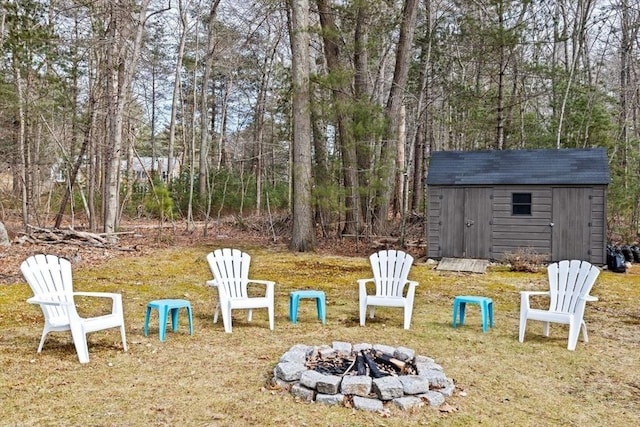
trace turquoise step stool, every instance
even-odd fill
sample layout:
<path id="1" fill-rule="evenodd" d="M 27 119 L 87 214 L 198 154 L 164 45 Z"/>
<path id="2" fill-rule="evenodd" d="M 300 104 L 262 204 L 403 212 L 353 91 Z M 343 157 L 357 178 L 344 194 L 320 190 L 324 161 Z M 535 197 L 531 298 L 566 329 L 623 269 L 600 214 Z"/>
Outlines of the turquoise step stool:
<path id="1" fill-rule="evenodd" d="M 289 316 L 290 320 L 293 324 L 297 323 L 298 308 L 300 299 L 307 298 L 316 299 L 317 312 L 318 318 L 322 321 L 322 325 L 326 324 L 326 299 L 324 291 L 312 290 L 300 290 L 290 292 L 289 311 Z"/>
<path id="2" fill-rule="evenodd" d="M 464 324 L 466 304 L 475 304 L 479 305 L 481 310 L 482 326 L 483 332 L 487 332 L 489 326 L 494 327 L 493 316 L 493 302 L 491 298 L 479 296 L 462 295 L 464 296 L 456 296 L 453 303 L 453 327 Z M 459 314 L 459 322 L 458 319 L 458 312 Z"/>
<path id="3" fill-rule="evenodd" d="M 144 327 L 144 335 L 148 337 L 150 313 L 152 309 L 156 309 L 158 312 L 159 328 L 159 337 L 160 341 L 165 341 L 168 317 L 169 311 L 171 314 L 171 319 L 172 331 L 176 333 L 178 326 L 178 317 L 180 308 L 185 308 L 188 315 L 189 329 L 190 335 L 193 335 L 192 308 L 189 301 L 182 299 L 162 299 L 150 301 L 147 305 Z"/>

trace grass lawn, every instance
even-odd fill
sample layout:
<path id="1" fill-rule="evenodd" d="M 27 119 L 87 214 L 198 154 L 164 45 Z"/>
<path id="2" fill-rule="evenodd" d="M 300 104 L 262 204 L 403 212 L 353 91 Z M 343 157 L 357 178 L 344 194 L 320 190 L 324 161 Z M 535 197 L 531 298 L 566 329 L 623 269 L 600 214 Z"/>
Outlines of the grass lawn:
<path id="1" fill-rule="evenodd" d="M 122 351 L 118 329 L 89 334 L 90 364 L 80 365 L 68 333 L 50 333 L 41 355 L 36 352 L 43 324 L 40 308 L 24 302 L 32 294 L 25 282 L 0 286 L 0 425 L 129 426 L 171 425 L 180 426 L 232 426 L 255 425 L 301 426 L 511 425 L 516 426 L 640 426 L 640 266 L 633 266 L 625 275 L 603 271 L 592 292 L 600 301 L 588 304 L 585 317 L 589 332 L 590 343 L 579 342 L 575 352 L 567 351 L 568 327 L 553 324 L 550 338 L 542 337 L 540 322 L 530 322 L 524 344 L 518 343 L 519 290 L 545 290 L 547 273 L 514 273 L 501 266 L 491 266 L 486 274 L 438 272 L 425 264 L 415 264 L 409 278 L 419 281 L 411 329 L 402 330 L 402 309 L 378 308 L 376 318 L 359 327 L 356 279 L 371 277 L 367 258 L 288 253 L 283 247 L 236 246 L 252 254 L 251 278 L 276 280 L 276 330 L 269 331 L 266 310 L 255 310 L 253 322 L 248 323 L 243 312 L 234 311 L 233 334 L 224 334 L 222 322 L 212 323 L 217 293 L 203 284 L 211 276 L 204 256 L 213 249 L 233 244 L 218 241 L 216 245 L 166 248 L 147 255 L 113 259 L 103 265 L 74 265 L 75 290 L 119 292 L 123 295 L 129 352 Z M 432 357 L 456 383 L 456 392 L 446 400 L 452 411 L 442 411 L 426 406 L 407 413 L 394 408 L 383 414 L 298 402 L 286 391 L 268 386 L 278 358 L 294 344 L 323 345 L 335 341 L 376 343 L 413 348 L 417 354 Z M 157 317 L 152 316 L 149 338 L 142 335 L 146 302 L 161 298 L 183 298 L 191 301 L 194 311 L 195 336 L 189 336 L 185 315 L 182 311 L 178 333 L 167 332 L 167 341 L 160 343 L 157 334 Z M 463 294 L 485 295 L 494 299 L 495 327 L 487 333 L 481 332 L 479 308 L 470 305 L 464 327 L 451 328 L 452 297 Z M 288 295 L 291 290 L 306 288 L 324 290 L 327 296 L 327 326 L 319 324 L 313 301 L 302 300 L 297 325 L 288 320 Z M 80 303 L 80 312 L 92 313 L 101 308 Z"/>

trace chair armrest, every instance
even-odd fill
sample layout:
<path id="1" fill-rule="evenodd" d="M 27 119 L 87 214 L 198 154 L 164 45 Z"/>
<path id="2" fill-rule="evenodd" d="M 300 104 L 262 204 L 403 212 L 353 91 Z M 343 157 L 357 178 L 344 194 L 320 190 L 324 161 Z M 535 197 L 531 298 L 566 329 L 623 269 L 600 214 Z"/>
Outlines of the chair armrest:
<path id="1" fill-rule="evenodd" d="M 526 312 L 530 309 L 530 296 L 550 296 L 550 291 L 520 291 L 521 302 L 520 307 L 521 311 L 521 315 Z"/>
<path id="2" fill-rule="evenodd" d="M 274 295 L 275 281 L 263 280 L 250 279 L 247 281 L 247 285 L 251 284 L 264 285 L 266 286 L 265 293 L 265 297 L 270 300 L 273 301 Z"/>
<path id="3" fill-rule="evenodd" d="M 58 298 L 64 295 L 59 294 L 45 294 L 43 295 L 35 296 L 28 299 L 27 298 L 27 302 L 33 304 L 45 305 L 60 306 L 70 306 L 74 304 L 72 301 L 62 301 L 53 299 L 53 298 Z"/>
<path id="4" fill-rule="evenodd" d="M 84 292 L 81 291 L 77 292 L 73 292 L 73 296 L 106 298 L 110 298 L 112 301 L 112 307 L 111 309 L 112 313 L 123 313 L 122 295 L 118 293 L 94 292 Z"/>
<path id="5" fill-rule="evenodd" d="M 247 284 L 253 283 L 265 285 L 269 286 L 273 286 L 275 285 L 275 281 L 263 280 L 249 279 L 247 282 Z"/>
<path id="6" fill-rule="evenodd" d="M 367 284 L 370 283 L 375 283 L 374 278 L 367 278 L 365 279 L 357 279 L 357 282 L 359 286 L 358 288 L 360 304 L 364 304 L 363 303 L 367 297 Z"/>
<path id="7" fill-rule="evenodd" d="M 520 291 L 520 293 L 522 296 L 526 296 L 527 298 L 530 296 L 539 296 L 550 295 L 550 292 L 548 291 Z"/>
<path id="8" fill-rule="evenodd" d="M 415 294 L 415 288 L 420 284 L 416 281 L 412 280 L 407 280 L 406 282 L 409 286 L 407 290 L 406 295 L 407 300 L 412 302 L 414 300 Z"/>
<path id="9" fill-rule="evenodd" d="M 368 278 L 364 279 L 357 279 L 358 286 L 359 299 L 361 302 L 365 300 L 366 299 L 368 294 L 367 285 L 369 283 L 373 283 L 375 288 L 375 279 L 373 278 Z"/>
<path id="10" fill-rule="evenodd" d="M 73 296 L 83 296 L 92 297 L 109 298 L 114 299 L 121 298 L 121 294 L 116 293 L 94 292 L 73 292 Z"/>

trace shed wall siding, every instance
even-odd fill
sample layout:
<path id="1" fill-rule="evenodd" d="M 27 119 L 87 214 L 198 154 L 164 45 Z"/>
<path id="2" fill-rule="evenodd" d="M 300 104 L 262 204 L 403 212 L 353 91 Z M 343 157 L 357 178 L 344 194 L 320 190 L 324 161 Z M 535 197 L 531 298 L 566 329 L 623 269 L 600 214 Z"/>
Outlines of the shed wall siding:
<path id="1" fill-rule="evenodd" d="M 487 243 L 490 247 L 490 255 L 492 259 L 502 260 L 507 253 L 513 253 L 525 248 L 532 250 L 552 261 L 552 229 L 550 225 L 553 221 L 553 187 L 541 185 L 513 186 L 493 186 L 491 237 Z M 589 217 L 589 261 L 596 264 L 606 264 L 606 185 L 571 187 L 591 189 L 591 211 L 580 213 Z M 442 220 L 443 212 L 448 210 L 444 206 L 441 198 L 442 194 L 452 194 L 451 190 L 465 188 L 473 190 L 473 186 L 462 187 L 428 186 L 428 204 L 427 253 L 429 257 L 438 258 L 442 257 L 442 226 L 448 222 Z M 513 216 L 511 202 L 513 192 L 530 192 L 532 196 L 532 214 L 528 216 Z M 562 186 L 554 186 L 558 188 L 565 188 Z"/>
<path id="2" fill-rule="evenodd" d="M 606 213 L 607 209 L 606 202 L 606 197 L 607 187 L 603 185 L 599 186 L 594 186 L 592 194 L 592 209 L 591 218 L 592 222 L 591 227 L 591 262 L 597 264 L 606 264 L 606 246 L 607 242 L 606 229 Z"/>
<path id="3" fill-rule="evenodd" d="M 494 259 L 503 259 L 506 253 L 514 253 L 523 249 L 531 250 L 550 258 L 551 248 L 551 230 L 550 225 L 552 213 L 552 192 L 550 187 L 544 186 L 494 186 L 493 233 L 492 237 L 493 245 L 491 254 Z M 512 196 L 513 192 L 532 193 L 532 212 L 530 216 L 512 216 Z"/>
<path id="4" fill-rule="evenodd" d="M 441 226 L 440 222 L 442 203 L 441 197 L 443 188 L 444 187 L 438 186 L 429 188 L 428 196 L 427 223 L 427 256 L 430 257 L 437 258 L 441 257 L 440 244 L 441 237 L 440 232 Z"/>

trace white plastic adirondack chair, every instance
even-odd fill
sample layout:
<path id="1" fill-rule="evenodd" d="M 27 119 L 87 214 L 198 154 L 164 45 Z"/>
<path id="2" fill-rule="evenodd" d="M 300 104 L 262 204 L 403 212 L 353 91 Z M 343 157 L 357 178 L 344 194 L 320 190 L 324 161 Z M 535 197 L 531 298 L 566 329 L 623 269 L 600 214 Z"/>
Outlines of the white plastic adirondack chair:
<path id="1" fill-rule="evenodd" d="M 573 260 L 564 260 L 548 265 L 548 277 L 550 290 L 545 292 L 529 291 L 520 291 L 521 297 L 520 324 L 519 329 L 519 341 L 524 342 L 527 320 L 537 320 L 543 322 L 543 336 L 549 336 L 549 326 L 550 322 L 569 325 L 568 350 L 575 350 L 579 335 L 582 329 L 584 342 L 588 342 L 587 328 L 583 318 L 587 301 L 597 301 L 598 298 L 588 295 L 592 288 L 601 270 L 587 261 Z M 531 295 L 549 295 L 550 303 L 548 310 L 530 308 L 530 299 Z"/>
<path id="2" fill-rule="evenodd" d="M 215 279 L 207 281 L 207 285 L 216 287 L 218 290 L 219 300 L 214 313 L 214 323 L 217 322 L 219 312 L 221 312 L 225 333 L 232 333 L 232 322 L 231 309 L 248 309 L 248 321 L 252 321 L 252 308 L 268 308 L 269 328 L 274 330 L 274 291 L 275 281 L 248 279 L 251 256 L 237 249 L 224 248 L 215 250 L 207 255 L 207 262 Z M 262 285 L 266 287 L 264 297 L 249 296 L 248 287 L 249 283 Z"/>
<path id="3" fill-rule="evenodd" d="M 369 307 L 370 318 L 374 318 L 375 306 L 400 307 L 404 308 L 404 329 L 410 328 L 415 292 L 415 288 L 419 283 L 407 279 L 413 260 L 412 256 L 402 251 L 392 250 L 384 250 L 370 255 L 370 262 L 374 277 L 367 279 L 358 279 L 359 291 L 360 325 L 365 325 L 367 307 Z M 375 284 L 375 294 L 368 294 L 366 285 L 371 282 Z M 408 288 L 405 295 L 406 284 Z"/>
<path id="4" fill-rule="evenodd" d="M 41 340 L 37 352 L 41 352 L 48 332 L 71 331 L 72 337 L 80 363 L 89 363 L 89 357 L 86 333 L 117 327 L 120 328 L 124 351 L 127 351 L 122 300 L 121 294 L 97 292 L 74 292 L 72 282 L 72 269 L 69 260 L 52 255 L 39 254 L 28 258 L 21 264 L 21 272 L 34 293 L 33 297 L 28 299 L 27 302 L 40 305 L 44 316 L 45 324 Z M 111 313 L 97 317 L 83 318 L 77 313 L 74 296 L 111 298 L 112 302 Z"/>

